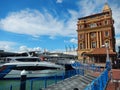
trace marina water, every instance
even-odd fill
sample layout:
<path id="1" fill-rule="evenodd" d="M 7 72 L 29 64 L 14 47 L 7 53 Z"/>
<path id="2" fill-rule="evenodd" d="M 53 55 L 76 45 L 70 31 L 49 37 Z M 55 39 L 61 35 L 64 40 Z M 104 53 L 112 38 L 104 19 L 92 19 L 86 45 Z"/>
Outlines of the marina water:
<path id="1" fill-rule="evenodd" d="M 9 90 L 10 88 L 11 86 L 12 88 L 12 90 L 20 90 L 20 80 L 0 80 L 0 90 Z M 34 90 L 41 90 L 39 89 L 44 88 L 45 84 L 44 86 L 45 83 L 45 80 L 41 80 L 39 79 L 37 81 L 37 79 L 32 81 L 34 82 L 32 84 L 33 84 L 31 88 L 31 85 L 32 80 L 27 80 L 26 83 L 26 90 L 31 90 L 32 87 L 33 89 Z M 55 83 L 55 80 L 54 80 L 50 79 L 52 80 L 47 80 L 47 86 L 50 85 L 51 85 Z"/>

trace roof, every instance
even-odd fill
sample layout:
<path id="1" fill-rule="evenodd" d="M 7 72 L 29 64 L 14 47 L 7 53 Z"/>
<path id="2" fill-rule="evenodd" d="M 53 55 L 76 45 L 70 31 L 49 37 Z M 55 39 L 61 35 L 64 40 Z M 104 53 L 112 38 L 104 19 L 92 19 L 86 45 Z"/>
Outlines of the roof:
<path id="1" fill-rule="evenodd" d="M 96 16 L 101 16 L 106 14 L 110 12 L 100 12 L 102 13 L 98 13 L 87 16 L 79 18 L 77 19 L 80 20 L 91 18 L 94 18 Z"/>
<path id="2" fill-rule="evenodd" d="M 96 48 L 92 51 L 87 53 L 87 55 L 106 55 L 106 48 Z M 114 52 L 110 50 L 109 49 L 109 54 L 112 55 L 116 55 L 116 52 Z"/>
<path id="3" fill-rule="evenodd" d="M 110 11 L 111 9 L 107 3 L 106 2 L 103 8 L 103 12 Z"/>

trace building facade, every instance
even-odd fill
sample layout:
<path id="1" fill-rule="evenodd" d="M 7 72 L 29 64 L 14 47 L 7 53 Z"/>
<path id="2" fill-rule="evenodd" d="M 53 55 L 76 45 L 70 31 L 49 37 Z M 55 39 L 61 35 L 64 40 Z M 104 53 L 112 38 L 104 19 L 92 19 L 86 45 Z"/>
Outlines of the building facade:
<path id="1" fill-rule="evenodd" d="M 102 44 L 103 46 L 106 42 L 107 43 L 109 47 L 109 51 L 110 59 L 112 60 L 116 57 L 115 46 L 115 37 L 114 24 L 113 26 L 114 22 L 114 21 L 112 17 L 112 11 L 110 7 L 109 7 L 107 3 L 106 2 L 101 13 L 94 14 L 89 16 L 83 17 L 78 19 L 77 25 L 78 41 L 78 51 L 77 49 L 78 55 L 78 59 L 81 60 L 89 60 L 86 62 L 88 62 L 92 60 L 93 62 L 93 59 L 95 63 L 98 62 L 98 63 L 101 62 L 105 62 L 106 60 L 106 48 L 102 48 Z"/>

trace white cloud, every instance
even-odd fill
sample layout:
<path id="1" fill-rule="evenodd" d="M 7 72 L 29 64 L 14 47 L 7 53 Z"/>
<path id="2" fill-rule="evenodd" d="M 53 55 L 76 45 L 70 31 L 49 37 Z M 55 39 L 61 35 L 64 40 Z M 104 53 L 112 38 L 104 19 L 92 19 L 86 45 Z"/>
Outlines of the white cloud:
<path id="1" fill-rule="evenodd" d="M 0 20 L 0 29 L 11 32 L 20 34 L 24 34 L 31 35 L 35 37 L 37 37 L 43 35 L 47 35 L 51 37 L 58 36 L 72 36 L 76 37 L 77 35 L 76 28 L 77 30 L 77 20 L 80 16 L 82 13 L 84 16 L 91 13 L 92 12 L 94 12 L 97 6 L 98 5 L 100 4 L 100 0 L 92 2 L 94 1 L 91 1 L 91 2 L 88 0 L 82 0 L 81 2 L 80 0 L 78 7 L 79 5 L 80 9 L 79 11 L 72 10 L 68 10 L 69 13 L 71 17 L 70 16 L 67 22 L 63 22 L 65 21 L 61 19 L 59 19 L 55 17 L 51 14 L 46 11 L 48 10 L 45 10 L 45 13 L 41 13 L 41 12 L 37 10 L 33 10 L 27 9 L 16 12 L 12 12 L 6 17 Z M 57 2 L 61 2 L 64 0 L 57 0 Z M 81 7 L 83 7 L 82 9 L 81 11 Z"/>
<path id="2" fill-rule="evenodd" d="M 57 0 L 56 3 L 62 3 L 64 1 L 62 0 Z"/>
<path id="3" fill-rule="evenodd" d="M 0 50 L 9 51 L 14 51 L 14 46 L 17 44 L 14 42 L 4 41 L 0 41 Z"/>
<path id="4" fill-rule="evenodd" d="M 19 49 L 20 52 L 29 51 L 27 47 L 28 46 L 20 46 Z"/>
<path id="5" fill-rule="evenodd" d="M 120 38 L 116 38 L 116 51 L 118 51 L 118 46 L 120 46 Z"/>
<path id="6" fill-rule="evenodd" d="M 30 48 L 26 46 L 20 46 L 19 48 L 19 52 L 23 52 L 32 51 L 40 51 L 43 50 L 39 47 L 36 47 Z"/>
<path id="7" fill-rule="evenodd" d="M 73 38 L 71 38 L 70 41 L 72 43 L 77 44 L 77 39 Z"/>
<path id="8" fill-rule="evenodd" d="M 18 43 L 7 41 L 0 41 L 0 50 L 3 50 L 7 52 L 17 52 L 30 51 L 41 51 L 43 49 L 40 47 L 36 47 L 30 48 L 26 46 L 20 46 L 19 49 L 16 49 L 15 46 L 19 44 Z"/>
<path id="9" fill-rule="evenodd" d="M 80 8 L 79 14 L 83 16 L 86 16 L 100 12 L 100 11 L 97 10 L 101 10 L 102 12 L 102 8 L 100 6 L 104 5 L 105 1 L 103 0 L 80 0 L 79 4 L 78 2 L 79 10 Z"/>
<path id="10" fill-rule="evenodd" d="M 114 21 L 115 33 L 117 35 L 119 35 L 120 33 L 119 28 L 120 30 L 120 11 L 119 13 L 120 9 L 120 6 L 119 8 L 116 4 L 111 7 L 112 8 L 112 12 Z"/>
<path id="11" fill-rule="evenodd" d="M 52 36 L 52 37 L 57 35 L 64 36 L 70 36 L 75 35 L 75 27 L 69 27 L 73 24 L 68 23 L 68 25 L 65 25 L 63 21 L 61 20 L 59 20 L 51 15 L 51 14 L 46 11 L 46 13 L 42 13 L 37 10 L 34 10 L 27 9 L 23 10 L 19 12 L 12 12 L 5 18 L 0 20 L 0 28 L 6 31 L 7 31 L 20 34 L 26 34 L 31 35 L 35 37 L 37 37 L 41 35 L 45 35 Z"/>

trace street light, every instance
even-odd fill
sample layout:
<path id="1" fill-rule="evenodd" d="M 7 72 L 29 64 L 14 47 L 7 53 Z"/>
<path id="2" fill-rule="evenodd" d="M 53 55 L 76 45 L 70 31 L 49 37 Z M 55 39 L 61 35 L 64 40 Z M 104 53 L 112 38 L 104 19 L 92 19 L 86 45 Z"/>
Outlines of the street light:
<path id="1" fill-rule="evenodd" d="M 109 50 L 108 52 L 109 47 L 108 43 L 104 43 L 106 44 L 101 46 L 106 48 L 106 52 L 107 58 L 106 56 L 106 61 L 110 61 L 109 54 Z"/>
<path id="2" fill-rule="evenodd" d="M 104 43 L 106 44 L 101 46 L 106 48 L 106 57 L 107 55 L 106 60 L 106 68 L 109 70 L 111 70 L 112 66 L 111 68 L 111 62 L 109 56 L 109 50 L 108 52 L 109 47 L 108 43 Z"/>

